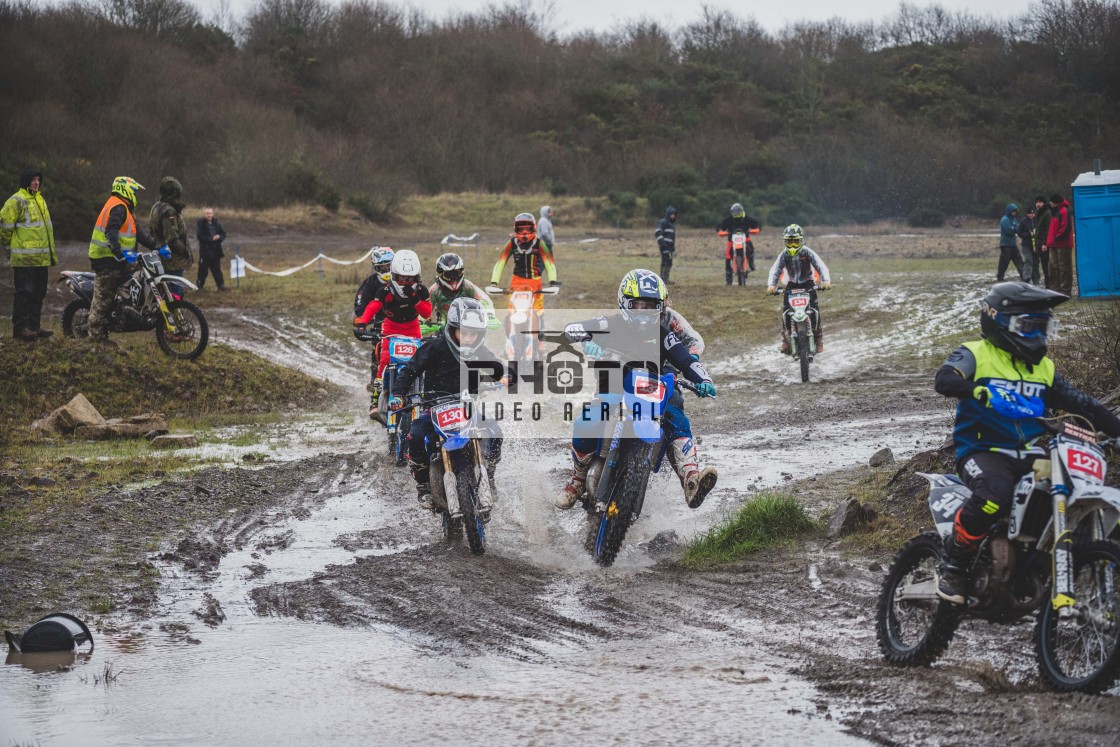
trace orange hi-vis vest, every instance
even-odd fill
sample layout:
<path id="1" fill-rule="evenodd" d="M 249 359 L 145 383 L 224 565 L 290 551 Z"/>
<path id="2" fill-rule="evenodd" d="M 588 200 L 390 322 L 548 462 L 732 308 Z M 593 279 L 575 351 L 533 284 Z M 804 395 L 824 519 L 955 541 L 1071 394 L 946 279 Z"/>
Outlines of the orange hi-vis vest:
<path id="1" fill-rule="evenodd" d="M 114 256 L 109 244 L 106 232 L 109 215 L 112 209 L 118 205 L 126 207 L 126 218 L 119 232 L 119 244 L 121 251 L 134 251 L 137 243 L 136 232 L 136 224 L 129 204 L 114 194 L 108 200 L 103 207 L 95 225 L 90 243 L 88 255 L 90 259 L 110 258 Z"/>

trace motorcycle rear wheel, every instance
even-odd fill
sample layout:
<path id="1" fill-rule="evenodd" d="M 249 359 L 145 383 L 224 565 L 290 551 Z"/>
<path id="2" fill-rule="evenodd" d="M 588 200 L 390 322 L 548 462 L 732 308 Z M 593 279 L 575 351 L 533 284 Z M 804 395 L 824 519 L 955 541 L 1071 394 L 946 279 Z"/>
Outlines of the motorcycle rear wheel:
<path id="1" fill-rule="evenodd" d="M 472 554 L 477 555 L 483 554 L 485 550 L 485 523 L 481 514 L 478 510 L 478 487 L 475 481 L 474 464 L 468 463 L 456 469 L 455 475 L 460 509 L 462 516 L 462 525 L 467 541 L 468 546 Z"/>
<path id="2" fill-rule="evenodd" d="M 1097 541 L 1074 547 L 1074 585 L 1077 600 L 1074 617 L 1060 618 L 1051 604 L 1045 604 L 1039 615 L 1035 632 L 1036 656 L 1041 677 L 1053 689 L 1063 692 L 1075 691 L 1096 694 L 1109 689 L 1120 676 L 1120 546 L 1110 541 Z"/>
<path id="3" fill-rule="evenodd" d="M 926 665 L 937 659 L 949 645 L 960 622 L 960 611 L 951 603 L 940 600 L 898 600 L 900 588 L 906 585 L 925 584 L 934 589 L 938 581 L 936 569 L 941 557 L 942 540 L 935 532 L 925 532 L 911 539 L 895 556 L 884 580 L 878 600 L 876 614 L 876 633 L 880 650 L 888 662 L 904 666 Z"/>
<path id="4" fill-rule="evenodd" d="M 396 466 L 404 466 L 408 460 L 408 440 L 410 435 L 412 420 L 411 411 L 405 410 L 397 417 L 396 429 L 390 437 L 390 452 L 395 461 Z"/>
<path id="5" fill-rule="evenodd" d="M 797 342 L 798 354 L 800 366 L 801 380 L 804 383 L 809 381 L 809 356 L 808 333 L 805 328 L 798 329 L 796 338 Z"/>
<path id="6" fill-rule="evenodd" d="M 637 517 L 643 502 L 648 483 L 650 465 L 648 457 L 649 445 L 635 438 L 626 441 L 618 448 L 626 450 L 618 459 L 607 502 L 608 508 L 589 526 L 591 553 L 596 563 L 604 567 L 610 567 L 616 558 L 629 527 Z"/>
<path id="7" fill-rule="evenodd" d="M 84 338 L 88 336 L 88 319 L 91 306 L 90 301 L 83 298 L 73 299 L 65 308 L 62 317 L 62 328 L 64 336 L 68 338 Z"/>
<path id="8" fill-rule="evenodd" d="M 199 357 L 207 346 L 209 333 L 208 324 L 201 310 L 190 302 L 180 299 L 168 303 L 168 316 L 172 318 L 177 329 L 175 333 L 170 332 L 161 321 L 157 321 L 155 332 L 159 346 L 168 355 L 180 359 L 193 360 Z"/>

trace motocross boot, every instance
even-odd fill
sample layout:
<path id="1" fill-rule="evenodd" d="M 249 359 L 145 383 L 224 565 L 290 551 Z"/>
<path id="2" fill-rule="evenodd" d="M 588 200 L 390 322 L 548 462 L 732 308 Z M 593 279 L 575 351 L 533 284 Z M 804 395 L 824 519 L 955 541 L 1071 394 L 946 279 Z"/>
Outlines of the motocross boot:
<path id="1" fill-rule="evenodd" d="M 791 340 L 788 328 L 783 323 L 782 328 L 782 340 L 780 350 L 781 353 L 785 355 L 790 355 L 792 352 Z"/>
<path id="2" fill-rule="evenodd" d="M 422 509 L 428 511 L 432 510 L 433 505 L 430 487 L 429 483 L 417 483 L 417 498 L 419 506 Z"/>
<path id="3" fill-rule="evenodd" d="M 732 281 L 733 273 L 729 272 L 725 272 L 726 282 L 727 287 L 732 285 Z"/>
<path id="4" fill-rule="evenodd" d="M 969 586 L 969 570 L 983 536 L 973 536 L 966 532 L 960 524 L 959 513 L 954 525 L 953 535 L 946 543 L 941 562 L 938 567 L 939 580 L 937 594 L 940 598 L 953 604 L 962 605 L 966 603 Z"/>
<path id="5" fill-rule="evenodd" d="M 662 262 L 660 276 L 667 286 L 673 283 L 670 280 L 670 275 L 671 267 Z"/>
<path id="6" fill-rule="evenodd" d="M 593 451 L 586 454 L 581 454 L 573 449 L 572 453 L 573 463 L 573 473 L 559 495 L 554 502 L 555 507 L 562 509 L 570 509 L 579 501 L 584 492 L 587 475 L 595 454 Z"/>
<path id="7" fill-rule="evenodd" d="M 818 324 L 818 326 L 813 330 L 814 340 L 814 344 L 816 349 L 816 353 L 821 353 L 824 351 L 823 340 L 823 330 L 822 326 Z"/>
<path id="8" fill-rule="evenodd" d="M 711 467 L 698 468 L 698 453 L 692 438 L 676 438 L 672 443 L 668 455 L 671 463 L 680 478 L 688 508 L 698 508 L 715 485 L 718 477 L 716 469 Z"/>

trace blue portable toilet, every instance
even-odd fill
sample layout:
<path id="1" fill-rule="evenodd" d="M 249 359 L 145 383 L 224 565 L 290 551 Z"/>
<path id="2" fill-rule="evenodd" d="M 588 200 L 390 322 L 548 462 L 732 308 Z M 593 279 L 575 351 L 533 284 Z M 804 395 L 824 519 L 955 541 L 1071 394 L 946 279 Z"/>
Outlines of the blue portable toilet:
<path id="1" fill-rule="evenodd" d="M 1074 224 L 1076 243 L 1076 258 L 1079 295 L 1083 297 L 1120 296 L 1120 169 L 1081 173 L 1072 184 Z"/>

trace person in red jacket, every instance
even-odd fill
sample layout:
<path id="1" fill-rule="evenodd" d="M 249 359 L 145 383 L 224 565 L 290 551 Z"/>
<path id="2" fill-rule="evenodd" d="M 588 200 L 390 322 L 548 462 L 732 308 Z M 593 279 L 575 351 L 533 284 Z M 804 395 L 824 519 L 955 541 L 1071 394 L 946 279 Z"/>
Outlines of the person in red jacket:
<path id="1" fill-rule="evenodd" d="M 392 260 L 390 281 L 382 286 L 366 306 L 364 312 L 354 319 L 354 325 L 359 328 L 367 325 L 380 313 L 384 314 L 381 330 L 383 342 L 394 335 L 421 338 L 420 317 L 429 318 L 432 310 L 428 288 L 421 281 L 420 274 L 421 268 L 418 256 L 412 250 L 404 250 L 396 253 Z M 382 343 L 377 377 L 383 380 L 384 371 L 389 362 L 389 345 Z"/>
<path id="2" fill-rule="evenodd" d="M 1074 239 L 1073 226 L 1069 213 L 1069 204 L 1060 194 L 1056 193 L 1050 197 L 1051 217 L 1047 236 L 1041 250 L 1050 254 L 1049 265 L 1049 288 L 1072 297 L 1073 275 L 1073 259 Z"/>

